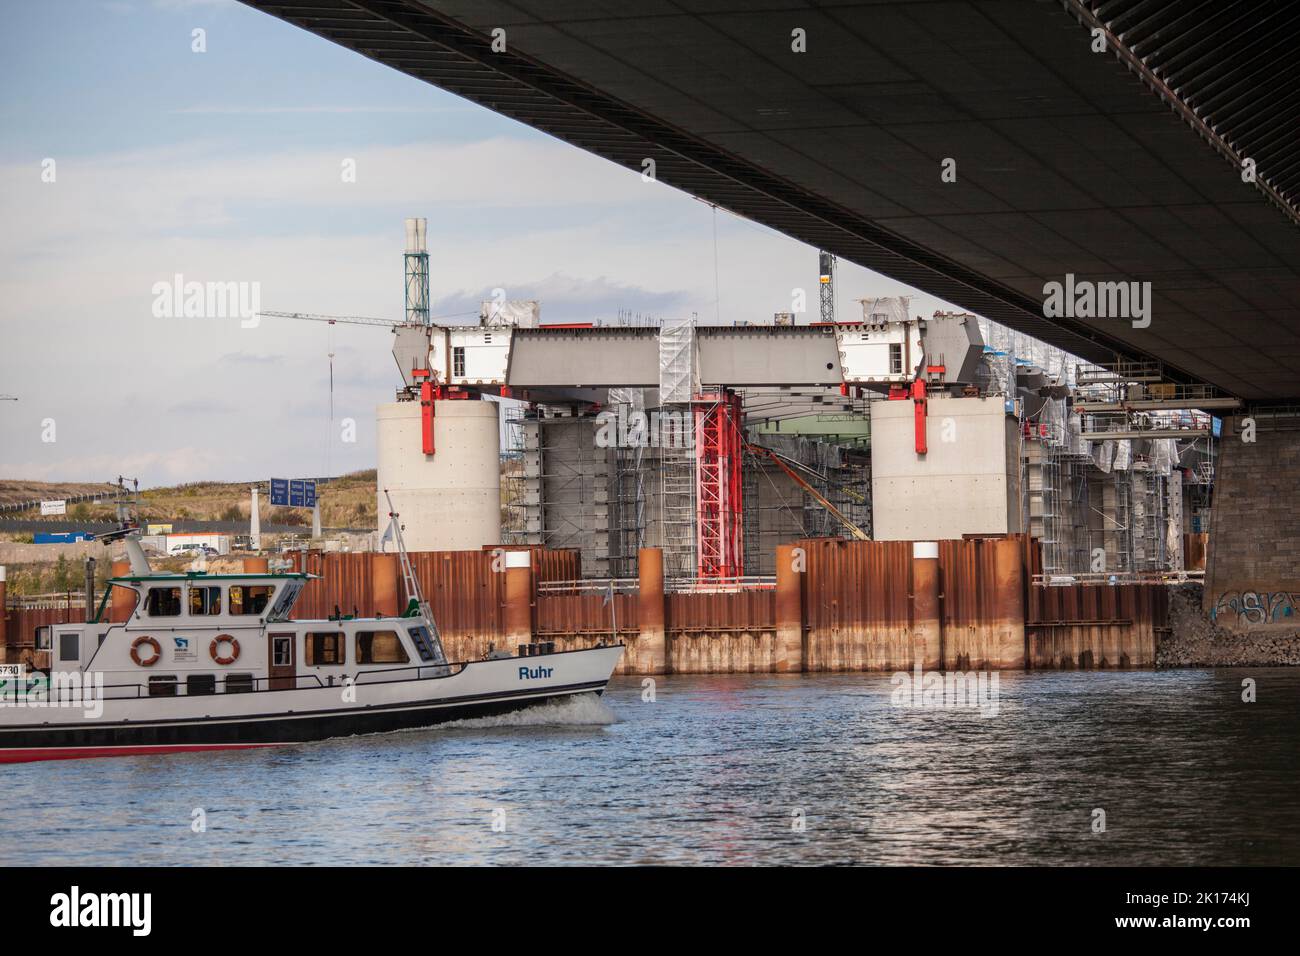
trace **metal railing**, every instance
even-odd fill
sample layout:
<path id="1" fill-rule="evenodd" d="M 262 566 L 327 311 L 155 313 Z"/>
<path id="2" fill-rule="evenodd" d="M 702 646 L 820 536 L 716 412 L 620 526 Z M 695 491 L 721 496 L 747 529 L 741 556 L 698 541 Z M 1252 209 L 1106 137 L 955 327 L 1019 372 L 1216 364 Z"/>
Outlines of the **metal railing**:
<path id="1" fill-rule="evenodd" d="M 1131 571 L 1064 573 L 1040 573 L 1032 576 L 1032 584 L 1036 586 L 1063 587 L 1078 585 L 1111 585 L 1154 584 L 1171 585 L 1204 580 L 1205 572 L 1196 570 L 1190 571 L 1171 571 Z"/>
<path id="2" fill-rule="evenodd" d="M 668 593 L 715 593 L 751 590 L 774 590 L 776 585 L 776 576 L 760 576 L 754 575 L 723 578 L 672 578 L 664 581 L 664 591 Z"/>
<path id="3" fill-rule="evenodd" d="M 0 704 L 17 702 L 20 696 L 24 702 L 53 705 L 82 703 L 90 691 L 93 700 L 172 699 L 180 697 L 203 697 L 301 690 L 312 690 L 347 687 L 346 678 L 351 677 L 354 685 L 442 679 L 460 673 L 470 662 L 449 662 L 441 664 L 426 664 L 334 675 L 303 674 L 281 677 L 252 677 L 231 682 L 226 674 L 213 683 L 212 691 L 189 693 L 184 674 L 178 674 L 176 681 L 96 685 L 82 672 L 71 672 L 72 681 L 57 675 L 52 678 L 40 673 L 24 677 L 25 687 L 19 688 L 19 682 L 0 681 Z M 169 687 L 175 692 L 153 693 L 157 687 Z M 389 677 L 413 672 L 413 676 Z"/>
<path id="4" fill-rule="evenodd" d="M 537 594 L 607 594 L 611 593 L 618 594 L 636 594 L 639 590 L 639 578 L 590 578 L 566 581 L 554 581 L 538 582 L 537 587 Z"/>

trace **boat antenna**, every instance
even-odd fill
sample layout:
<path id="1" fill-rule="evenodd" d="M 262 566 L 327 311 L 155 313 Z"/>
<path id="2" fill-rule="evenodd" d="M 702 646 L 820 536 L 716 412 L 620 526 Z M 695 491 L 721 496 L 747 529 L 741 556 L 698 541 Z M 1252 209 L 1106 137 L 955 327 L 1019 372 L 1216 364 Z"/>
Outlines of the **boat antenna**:
<path id="1" fill-rule="evenodd" d="M 392 533 L 397 545 L 405 589 L 410 601 L 406 613 L 408 617 L 412 610 L 418 610 L 426 620 L 435 638 L 441 639 L 430 606 L 424 597 L 417 578 L 414 574 L 402 534 L 398 513 L 394 510 L 389 491 L 385 487 L 384 492 L 389 510 L 390 523 L 388 531 Z M 387 532 L 384 537 L 389 537 Z"/>

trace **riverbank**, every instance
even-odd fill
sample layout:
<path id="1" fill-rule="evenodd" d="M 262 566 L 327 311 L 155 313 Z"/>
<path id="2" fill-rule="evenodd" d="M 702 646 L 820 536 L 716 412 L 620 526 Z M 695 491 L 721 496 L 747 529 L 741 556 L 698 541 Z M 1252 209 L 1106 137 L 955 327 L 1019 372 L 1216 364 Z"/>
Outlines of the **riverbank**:
<path id="1" fill-rule="evenodd" d="M 1169 633 L 1163 636 L 1157 648 L 1156 666 L 1160 668 L 1194 667 L 1281 666 L 1300 666 L 1300 629 L 1271 626 L 1242 631 L 1222 627 L 1212 622 L 1202 607 L 1202 587 L 1197 584 L 1170 589 L 1169 608 Z"/>

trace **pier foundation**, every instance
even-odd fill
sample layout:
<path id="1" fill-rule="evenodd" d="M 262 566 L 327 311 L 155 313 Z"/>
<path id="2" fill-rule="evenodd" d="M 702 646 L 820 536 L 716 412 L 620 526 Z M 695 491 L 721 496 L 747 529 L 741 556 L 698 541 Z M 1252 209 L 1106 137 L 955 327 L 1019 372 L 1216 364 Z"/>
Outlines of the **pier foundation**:
<path id="1" fill-rule="evenodd" d="M 914 542 L 912 546 L 912 575 L 911 616 L 913 651 L 913 662 L 919 661 L 925 670 L 941 668 L 943 659 L 943 642 L 940 594 L 939 553 L 937 542 Z"/>
<path id="2" fill-rule="evenodd" d="M 508 648 L 516 648 L 520 645 L 533 643 L 532 577 L 531 552 L 525 551 L 509 551 L 505 553 L 505 605 L 504 622 Z"/>
<path id="3" fill-rule="evenodd" d="M 636 644 L 636 672 L 644 674 L 666 674 L 667 652 L 665 626 L 665 600 L 663 584 L 663 554 L 660 548 L 643 548 L 638 550 L 638 620 L 639 632 Z"/>
<path id="4" fill-rule="evenodd" d="M 776 548 L 775 651 L 773 669 L 778 672 L 798 672 L 804 670 L 804 639 L 802 596 L 803 573 L 806 567 L 806 553 L 796 545 L 781 545 Z"/>

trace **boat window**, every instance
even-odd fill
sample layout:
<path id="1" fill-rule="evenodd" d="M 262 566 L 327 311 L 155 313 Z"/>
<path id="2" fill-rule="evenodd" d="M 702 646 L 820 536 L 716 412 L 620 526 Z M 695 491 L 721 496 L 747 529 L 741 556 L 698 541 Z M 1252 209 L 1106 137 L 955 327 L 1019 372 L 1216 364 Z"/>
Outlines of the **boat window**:
<path id="1" fill-rule="evenodd" d="M 62 662 L 75 661 L 79 661 L 79 635 L 76 633 L 65 633 L 59 635 L 59 660 Z"/>
<path id="2" fill-rule="evenodd" d="M 427 628 L 423 626 L 415 626 L 407 630 L 423 663 L 434 662 L 438 660 L 434 647 L 431 635 Z"/>
<path id="3" fill-rule="evenodd" d="M 274 590 L 274 586 L 248 585 L 237 585 L 229 587 L 229 612 L 233 615 L 260 615 L 266 610 Z"/>
<path id="4" fill-rule="evenodd" d="M 408 663 L 409 658 L 396 632 L 392 631 L 358 631 L 356 635 L 356 664 L 367 664 Z"/>
<path id="5" fill-rule="evenodd" d="M 190 696 L 216 694 L 216 679 L 214 674 L 189 674 L 186 679 L 186 694 Z"/>
<path id="6" fill-rule="evenodd" d="M 224 678 L 224 687 L 225 693 L 248 693 L 254 690 L 253 674 L 249 673 L 227 673 Z"/>
<path id="7" fill-rule="evenodd" d="M 293 662 L 292 655 L 292 636 L 274 636 L 272 640 L 272 666 L 279 667 L 291 666 Z"/>
<path id="8" fill-rule="evenodd" d="M 156 587 L 149 590 L 146 601 L 146 613 L 150 616 L 179 616 L 181 612 L 181 589 L 177 587 Z"/>
<path id="9" fill-rule="evenodd" d="M 288 620 L 289 613 L 303 586 L 302 582 L 297 580 L 290 580 L 283 587 L 279 596 L 271 612 L 268 616 L 268 621 L 279 622 Z"/>
<path id="10" fill-rule="evenodd" d="M 154 675 L 149 677 L 149 696 L 177 696 L 177 679 L 175 675 Z"/>
<path id="11" fill-rule="evenodd" d="M 345 651 L 344 634 L 340 632 L 312 632 L 305 635 L 304 659 L 307 665 L 341 665 L 345 663 L 344 655 Z"/>
<path id="12" fill-rule="evenodd" d="M 189 590 L 189 612 L 191 616 L 199 616 L 216 615 L 221 613 L 221 588 L 217 586 L 191 586 Z"/>

